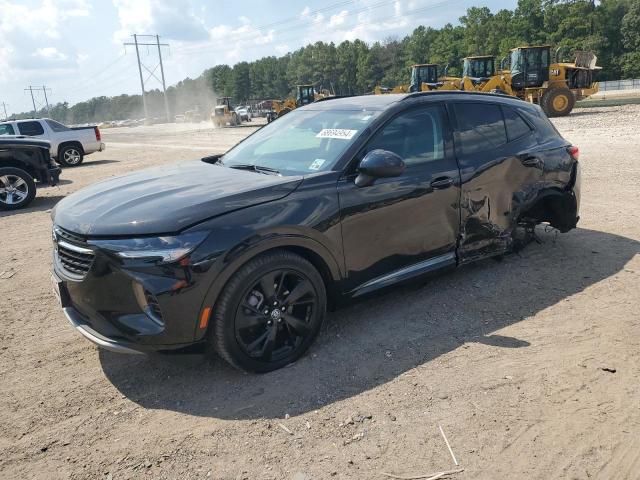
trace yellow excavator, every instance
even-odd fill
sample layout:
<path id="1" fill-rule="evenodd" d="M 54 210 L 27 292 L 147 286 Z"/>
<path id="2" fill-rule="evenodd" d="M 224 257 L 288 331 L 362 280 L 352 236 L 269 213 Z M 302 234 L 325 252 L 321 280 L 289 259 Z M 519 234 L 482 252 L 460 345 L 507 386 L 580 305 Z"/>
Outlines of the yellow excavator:
<path id="1" fill-rule="evenodd" d="M 306 105 L 318 100 L 331 96 L 331 93 L 325 89 L 320 90 L 320 92 L 316 92 L 313 85 L 296 85 L 296 97 L 289 97 L 281 101 L 276 100 L 272 101 L 272 109 L 267 115 L 267 123 L 288 113 L 296 108 Z"/>

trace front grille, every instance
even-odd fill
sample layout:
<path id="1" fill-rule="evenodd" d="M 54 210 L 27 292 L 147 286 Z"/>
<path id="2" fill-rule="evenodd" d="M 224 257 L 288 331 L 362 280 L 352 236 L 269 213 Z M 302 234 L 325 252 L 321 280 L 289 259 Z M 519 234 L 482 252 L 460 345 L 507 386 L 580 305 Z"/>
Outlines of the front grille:
<path id="1" fill-rule="evenodd" d="M 59 266 L 66 275 L 73 279 L 79 280 L 84 278 L 89 271 L 93 263 L 95 256 L 94 252 L 88 245 L 84 238 L 71 232 L 62 229 L 54 226 L 55 258 Z"/>

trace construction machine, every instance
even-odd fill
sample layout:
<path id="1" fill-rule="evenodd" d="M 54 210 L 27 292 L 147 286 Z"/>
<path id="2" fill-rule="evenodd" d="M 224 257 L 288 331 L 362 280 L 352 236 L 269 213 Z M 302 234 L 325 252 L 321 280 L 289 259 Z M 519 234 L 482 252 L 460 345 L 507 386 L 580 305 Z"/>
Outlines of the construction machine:
<path id="1" fill-rule="evenodd" d="M 227 125 L 234 126 L 240 125 L 240 119 L 235 110 L 231 102 L 231 97 L 221 97 L 216 100 L 216 105 L 213 110 L 211 115 L 211 119 L 215 127 L 223 127 Z"/>
<path id="2" fill-rule="evenodd" d="M 378 86 L 374 87 L 374 94 L 401 93 L 408 93 L 420 91 L 427 91 L 442 88 L 443 83 L 439 81 L 439 68 L 437 64 L 428 63 L 430 64 L 416 64 L 411 66 L 411 75 L 410 84 L 400 85 L 392 88 L 388 87 Z"/>
<path id="3" fill-rule="evenodd" d="M 269 122 L 284 115 L 297 108 L 311 103 L 317 100 L 331 96 L 331 93 L 325 89 L 321 89 L 320 92 L 316 92 L 314 85 L 296 85 L 296 97 L 289 97 L 281 101 L 276 100 L 272 101 L 272 110 L 267 115 L 267 121 Z"/>
<path id="4" fill-rule="evenodd" d="M 495 58 L 491 56 L 468 57 L 464 59 L 463 76 L 459 81 L 460 89 L 468 91 L 475 91 L 505 94 L 518 97 L 531 103 L 539 104 L 548 117 L 567 116 L 572 110 L 576 101 L 586 98 L 598 91 L 598 83 L 593 81 L 594 73 L 602 67 L 596 66 L 597 57 L 593 53 L 577 51 L 574 62 L 564 62 L 560 57 L 560 49 L 557 49 L 555 63 L 551 62 L 551 47 L 548 45 L 536 46 L 517 47 L 510 51 L 510 67 L 506 70 L 502 61 L 500 71 L 493 73 Z"/>
<path id="5" fill-rule="evenodd" d="M 539 104 L 549 117 L 569 115 L 576 102 L 598 92 L 598 83 L 594 81 L 594 73 L 602 68 L 597 66 L 597 57 L 591 52 L 576 52 L 574 62 L 563 62 L 560 53 L 560 48 L 556 52 L 555 62 L 551 64 L 550 45 L 521 47 L 510 50 L 510 64 L 509 81 L 513 94 L 527 101 Z"/>

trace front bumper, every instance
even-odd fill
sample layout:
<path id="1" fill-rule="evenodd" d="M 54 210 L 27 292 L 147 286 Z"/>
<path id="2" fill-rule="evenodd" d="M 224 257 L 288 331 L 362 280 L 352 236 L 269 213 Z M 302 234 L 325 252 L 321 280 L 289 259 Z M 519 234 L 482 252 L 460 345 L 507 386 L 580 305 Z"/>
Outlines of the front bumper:
<path id="1" fill-rule="evenodd" d="M 63 307 L 63 312 L 71 325 L 82 335 L 87 339 L 97 345 L 107 350 L 119 353 L 141 354 L 143 352 L 134 348 L 123 342 L 114 340 L 106 337 L 95 331 L 87 324 L 85 322 L 84 318 L 77 310 L 72 307 Z"/>
<path id="2" fill-rule="evenodd" d="M 201 328 L 199 321 L 202 303 L 210 284 L 206 272 L 195 272 L 190 265 L 150 265 L 143 262 L 120 262 L 96 248 L 92 267 L 83 278 L 73 278 L 65 268 L 61 259 L 62 247 L 69 253 L 69 240 L 58 237 L 57 249 L 53 256 L 54 281 L 56 281 L 64 314 L 76 330 L 90 341 L 108 350 L 127 353 L 177 350 L 201 342 L 206 332 L 206 326 Z M 150 302 L 144 306 L 145 300 Z"/>

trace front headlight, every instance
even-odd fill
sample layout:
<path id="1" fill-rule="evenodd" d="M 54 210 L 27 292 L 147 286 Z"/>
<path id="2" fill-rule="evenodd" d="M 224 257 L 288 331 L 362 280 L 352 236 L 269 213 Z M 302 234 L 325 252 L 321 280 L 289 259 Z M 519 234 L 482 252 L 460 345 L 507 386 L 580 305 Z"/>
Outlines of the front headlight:
<path id="1" fill-rule="evenodd" d="M 90 240 L 89 243 L 99 248 L 112 252 L 121 258 L 132 259 L 147 259 L 160 261 L 164 263 L 169 263 L 179 260 L 194 250 L 207 236 L 208 232 L 201 231 L 183 234 L 178 236 L 169 236 L 123 239 L 97 240 Z"/>

